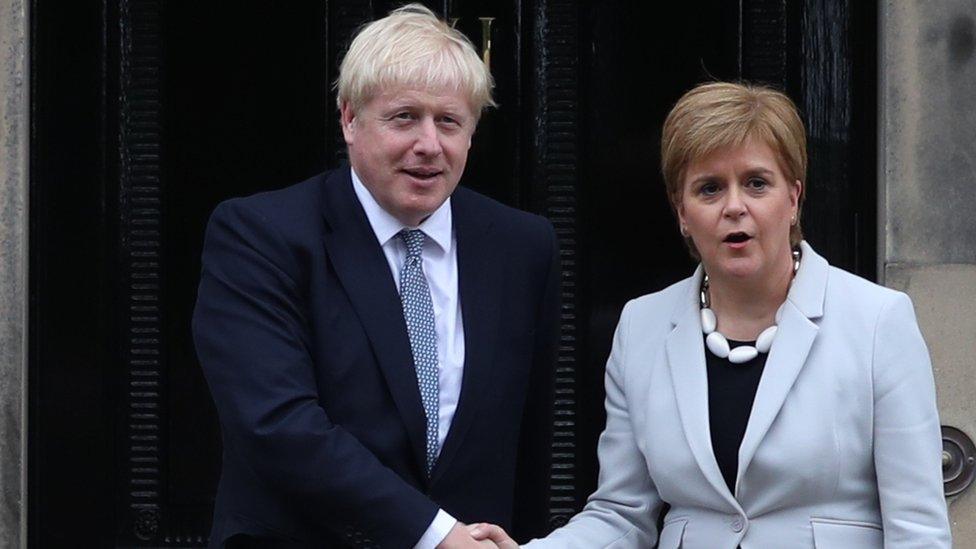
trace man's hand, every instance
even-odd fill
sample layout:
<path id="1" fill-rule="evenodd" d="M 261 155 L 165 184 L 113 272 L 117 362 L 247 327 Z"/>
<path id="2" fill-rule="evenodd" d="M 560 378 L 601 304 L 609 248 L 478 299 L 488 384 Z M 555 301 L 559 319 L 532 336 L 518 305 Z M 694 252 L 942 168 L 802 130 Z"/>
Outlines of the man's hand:
<path id="1" fill-rule="evenodd" d="M 481 540 L 489 540 L 495 543 L 499 549 L 519 549 L 518 544 L 499 526 L 487 523 L 478 523 L 467 527 L 470 534 L 474 539 Z"/>
<path id="2" fill-rule="evenodd" d="M 478 541 L 469 533 L 468 528 L 471 528 L 458 521 L 442 542 L 437 547 L 437 549 L 497 549 L 496 544 L 489 540 Z"/>

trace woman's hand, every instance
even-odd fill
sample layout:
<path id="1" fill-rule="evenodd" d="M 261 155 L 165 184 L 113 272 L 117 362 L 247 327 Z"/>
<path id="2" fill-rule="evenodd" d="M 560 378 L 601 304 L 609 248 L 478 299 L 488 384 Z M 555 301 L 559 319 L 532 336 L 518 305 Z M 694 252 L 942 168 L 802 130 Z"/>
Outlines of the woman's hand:
<path id="1" fill-rule="evenodd" d="M 476 523 L 468 526 L 469 532 L 472 537 L 477 540 L 489 540 L 493 542 L 501 549 L 519 549 L 518 544 L 500 527 L 496 525 L 487 523 Z"/>

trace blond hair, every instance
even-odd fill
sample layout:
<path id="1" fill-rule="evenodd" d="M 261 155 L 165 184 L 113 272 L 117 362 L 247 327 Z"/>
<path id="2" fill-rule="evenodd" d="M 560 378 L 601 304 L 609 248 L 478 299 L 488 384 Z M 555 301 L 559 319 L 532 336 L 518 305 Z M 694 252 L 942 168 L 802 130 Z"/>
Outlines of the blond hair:
<path id="1" fill-rule="evenodd" d="M 340 75 L 336 82 L 338 107 L 347 102 L 355 113 L 371 99 L 386 90 L 402 87 L 430 90 L 444 90 L 459 91 L 465 94 L 476 117 L 486 106 L 495 106 L 492 96 L 493 78 L 467 37 L 436 16 L 431 10 L 421 4 L 408 4 L 392 11 L 388 16 L 366 24 L 354 38 L 340 66 Z"/>
<path id="2" fill-rule="evenodd" d="M 714 82 L 699 85 L 687 92 L 679 99 L 666 118 L 662 133 L 661 151 L 662 171 L 669 200 L 673 209 L 677 209 L 681 202 L 684 175 L 689 164 L 720 149 L 740 146 L 751 138 L 760 139 L 775 152 L 787 180 L 805 182 L 807 161 L 805 128 L 794 103 L 783 93 L 765 86 L 744 83 Z M 791 228 L 790 241 L 794 247 L 803 239 L 800 221 L 800 207 L 806 194 L 804 185 L 799 200 L 796 222 Z M 693 257 L 699 258 L 691 238 L 685 237 Z"/>

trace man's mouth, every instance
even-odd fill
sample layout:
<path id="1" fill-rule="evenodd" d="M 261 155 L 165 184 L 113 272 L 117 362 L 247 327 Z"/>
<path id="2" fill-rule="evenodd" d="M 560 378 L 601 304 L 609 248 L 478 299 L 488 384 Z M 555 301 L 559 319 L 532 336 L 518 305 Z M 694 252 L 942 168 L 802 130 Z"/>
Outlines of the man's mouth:
<path id="1" fill-rule="evenodd" d="M 435 178 L 443 172 L 437 169 L 420 167 L 415 168 L 405 168 L 401 171 L 416 179 L 423 180 L 430 180 Z"/>
<path id="2" fill-rule="evenodd" d="M 753 238 L 744 232 L 734 232 L 726 236 L 722 242 L 735 244 L 743 243 Z"/>

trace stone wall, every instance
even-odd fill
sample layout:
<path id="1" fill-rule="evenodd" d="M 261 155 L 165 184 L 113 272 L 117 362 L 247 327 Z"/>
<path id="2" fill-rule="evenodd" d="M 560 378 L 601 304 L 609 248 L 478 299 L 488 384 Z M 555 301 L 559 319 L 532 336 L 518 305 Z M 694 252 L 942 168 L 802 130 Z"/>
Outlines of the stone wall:
<path id="1" fill-rule="evenodd" d="M 0 538 L 4 547 L 26 547 L 26 455 L 27 245 L 28 147 L 29 139 L 28 4 L 26 0 L 0 0 Z"/>
<path id="2" fill-rule="evenodd" d="M 958 428 L 976 438 L 976 206 L 976 4 L 971 0 L 884 0 L 880 7 L 879 158 L 879 245 L 881 277 L 887 285 L 907 292 L 913 299 L 923 333 L 930 348 L 937 382 L 942 424 Z M 955 546 L 976 548 L 976 487 L 950 500 Z"/>

